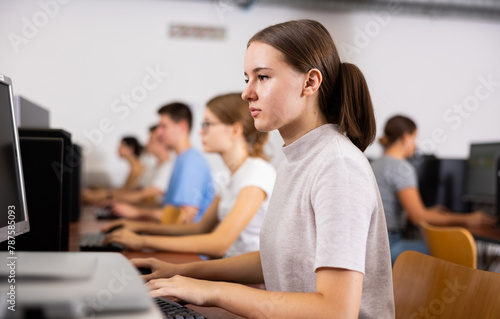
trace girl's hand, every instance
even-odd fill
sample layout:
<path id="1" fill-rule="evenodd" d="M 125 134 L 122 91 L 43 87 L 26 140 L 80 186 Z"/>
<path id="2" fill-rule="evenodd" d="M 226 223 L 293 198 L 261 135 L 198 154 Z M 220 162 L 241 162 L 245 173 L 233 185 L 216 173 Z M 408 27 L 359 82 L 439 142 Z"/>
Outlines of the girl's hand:
<path id="1" fill-rule="evenodd" d="M 135 207 L 131 205 L 124 203 L 115 203 L 112 207 L 112 212 L 117 215 L 125 218 L 129 218 L 132 219 L 141 217 L 141 214 L 139 210 Z"/>
<path id="2" fill-rule="evenodd" d="M 141 250 L 144 246 L 144 237 L 135 233 L 127 229 L 121 228 L 114 231 L 106 236 L 104 240 L 104 245 L 112 242 L 121 243 L 127 248 L 134 250 Z"/>
<path id="3" fill-rule="evenodd" d="M 496 224 L 496 220 L 493 216 L 488 215 L 481 211 L 476 211 L 474 212 L 469 214 L 468 213 L 466 222 L 467 226 L 472 227 L 490 227 L 495 225 Z"/>
<path id="4" fill-rule="evenodd" d="M 177 298 L 185 302 L 201 306 L 213 306 L 217 290 L 216 288 L 218 283 L 214 282 L 190 278 L 177 275 L 167 279 L 163 278 L 150 280 L 146 285 L 150 290 L 150 296 L 153 298 L 163 296 L 163 297 L 168 296 Z"/>
<path id="5" fill-rule="evenodd" d="M 154 279 L 161 278 L 169 278 L 176 275 L 180 274 L 181 269 L 183 265 L 169 263 L 167 262 L 161 261 L 155 258 L 135 258 L 130 260 L 134 266 L 138 268 L 149 268 L 151 271 L 151 273 L 147 275 L 143 275 L 142 278 L 147 281 Z"/>

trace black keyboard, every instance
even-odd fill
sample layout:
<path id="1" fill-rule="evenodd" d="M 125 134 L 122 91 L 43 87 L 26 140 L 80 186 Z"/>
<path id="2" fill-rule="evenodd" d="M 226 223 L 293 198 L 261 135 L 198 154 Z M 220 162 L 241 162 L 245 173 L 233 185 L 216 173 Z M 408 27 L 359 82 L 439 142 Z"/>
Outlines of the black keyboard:
<path id="1" fill-rule="evenodd" d="M 159 307 L 165 319 L 209 319 L 200 314 L 193 310 L 179 304 L 168 299 L 159 297 L 152 299 Z"/>
<path id="2" fill-rule="evenodd" d="M 105 245 L 103 242 L 106 235 L 106 233 L 89 233 L 84 235 L 80 243 L 80 251 L 114 251 L 118 252 L 124 250 L 124 245 L 117 243 L 110 243 Z"/>
<path id="3" fill-rule="evenodd" d="M 120 216 L 113 214 L 111 210 L 111 206 L 107 206 L 105 207 L 100 207 L 95 210 L 95 217 L 100 220 L 111 220 L 120 218 Z"/>

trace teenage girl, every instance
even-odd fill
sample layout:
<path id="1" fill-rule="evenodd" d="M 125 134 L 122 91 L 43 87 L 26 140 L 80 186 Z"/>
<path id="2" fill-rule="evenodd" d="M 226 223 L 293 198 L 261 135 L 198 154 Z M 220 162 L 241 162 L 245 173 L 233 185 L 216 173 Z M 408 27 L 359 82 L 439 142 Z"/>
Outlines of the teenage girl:
<path id="1" fill-rule="evenodd" d="M 152 259 L 137 259 L 132 262 L 138 267 L 149 267 L 153 272 L 145 277 L 152 296 L 174 296 L 193 304 L 218 306 L 246 318 L 394 318 L 394 308 L 391 265 L 387 231 L 381 199 L 373 172 L 363 152 L 375 137 L 375 120 L 368 88 L 361 72 L 355 65 L 341 62 L 331 36 L 324 26 L 313 20 L 297 20 L 274 25 L 260 31 L 249 40 L 245 56 L 244 69 L 247 84 L 242 96 L 247 101 L 257 129 L 261 131 L 278 130 L 284 141 L 283 151 L 287 157 L 279 166 L 274 190 L 260 236 L 260 251 L 224 259 L 176 265 Z M 266 291 L 235 283 L 249 284 L 265 282 Z"/>
<path id="2" fill-rule="evenodd" d="M 401 253 L 408 250 L 418 251 L 422 253 L 428 253 L 427 245 L 424 240 L 412 240 L 403 238 L 403 232 L 409 219 L 416 226 L 422 221 L 439 226 L 480 226 L 493 225 L 496 221 L 491 217 L 479 211 L 468 214 L 452 212 L 441 206 L 427 207 L 423 204 L 418 188 L 417 174 L 414 168 L 406 159 L 414 155 L 416 147 L 417 127 L 413 120 L 404 116 L 398 115 L 390 118 L 385 125 L 384 134 L 379 140 L 384 148 L 384 156 L 372 163 L 372 167 L 377 180 L 384 207 L 389 237 L 392 264 Z"/>

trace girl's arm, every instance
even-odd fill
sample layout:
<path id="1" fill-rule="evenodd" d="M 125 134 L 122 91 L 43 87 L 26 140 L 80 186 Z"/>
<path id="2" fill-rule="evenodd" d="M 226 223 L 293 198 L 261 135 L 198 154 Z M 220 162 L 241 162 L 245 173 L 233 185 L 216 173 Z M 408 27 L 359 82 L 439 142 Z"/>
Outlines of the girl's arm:
<path id="1" fill-rule="evenodd" d="M 337 268 L 321 268 L 317 270 L 316 292 L 310 293 L 275 292 L 256 289 L 241 285 L 224 282 L 215 282 L 200 280 L 179 276 L 175 276 L 169 279 L 158 279 L 150 280 L 147 285 L 151 290 L 151 297 L 164 296 L 173 296 L 192 304 L 220 307 L 241 316 L 248 318 L 331 318 L 358 318 L 361 300 L 363 281 L 363 274 L 355 271 Z"/>
<path id="2" fill-rule="evenodd" d="M 162 212 L 162 208 L 146 207 L 137 207 L 131 204 L 120 202 L 116 202 L 112 204 L 112 212 L 116 215 L 126 218 L 131 219 L 142 218 L 146 218 L 152 220 L 157 220 L 161 218 Z"/>
<path id="3" fill-rule="evenodd" d="M 234 242 L 256 213 L 266 197 L 266 193 L 260 188 L 253 186 L 249 186 L 241 190 L 232 209 L 223 221 L 222 221 L 212 233 L 187 236 L 174 237 L 158 236 L 139 236 L 125 229 L 115 231 L 106 237 L 106 242 L 117 242 L 122 244 L 131 249 L 139 249 L 146 248 L 176 252 L 199 253 L 215 257 L 222 257 L 229 248 Z"/>
<path id="4" fill-rule="evenodd" d="M 122 227 L 136 233 L 146 233 L 156 235 L 168 235 L 172 236 L 187 235 L 206 233 L 214 229 L 218 221 L 217 218 L 217 209 L 220 197 L 216 196 L 199 222 L 190 224 L 165 224 L 143 221 L 115 220 L 105 225 L 101 230 L 106 231 L 116 226 L 124 226 Z"/>
<path id="5" fill-rule="evenodd" d="M 129 159 L 130 169 L 129 174 L 126 180 L 125 184 L 123 188 L 128 190 L 132 190 L 137 188 L 139 184 L 139 181 L 145 169 L 141 162 L 138 159 L 132 160 Z"/>
<path id="6" fill-rule="evenodd" d="M 400 202 L 402 206 L 408 214 L 408 218 L 414 225 L 418 225 L 422 220 L 437 226 L 473 226 L 492 225 L 496 222 L 493 218 L 481 212 L 476 212 L 468 214 L 448 212 L 438 207 L 432 208 L 428 208 L 424 205 L 419 192 L 417 188 L 413 187 L 401 189 L 397 194 Z"/>
<path id="7" fill-rule="evenodd" d="M 115 190 L 111 190 L 112 194 L 112 198 L 119 201 L 123 201 L 129 203 L 139 203 L 146 200 L 150 198 L 154 198 L 158 196 L 163 194 L 163 191 L 159 189 L 152 185 L 151 185 L 141 190 L 121 190 L 119 189 Z"/>
<path id="8" fill-rule="evenodd" d="M 233 282 L 245 284 L 260 284 L 264 282 L 261 265 L 260 253 L 257 251 L 232 257 L 221 259 L 181 264 L 173 264 L 161 261 L 155 258 L 133 259 L 130 261 L 137 267 L 151 268 L 152 274 L 142 276 L 146 281 L 161 278 L 169 278 L 178 275 L 200 279 Z"/>
<path id="9" fill-rule="evenodd" d="M 143 241 L 143 248 L 149 248 L 159 250 L 164 250 L 178 252 L 199 253 L 215 257 L 222 257 L 229 248 L 236 240 L 258 210 L 266 197 L 266 193 L 260 188 L 254 186 L 250 186 L 242 189 L 238 195 L 234 206 L 224 220 L 210 233 L 190 236 L 174 237 L 144 236 Z"/>

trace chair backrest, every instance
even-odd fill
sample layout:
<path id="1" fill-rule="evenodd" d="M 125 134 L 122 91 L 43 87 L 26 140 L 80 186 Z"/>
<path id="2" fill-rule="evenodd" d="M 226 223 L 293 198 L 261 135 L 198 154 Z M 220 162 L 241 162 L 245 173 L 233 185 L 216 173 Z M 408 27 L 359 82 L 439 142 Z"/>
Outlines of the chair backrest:
<path id="1" fill-rule="evenodd" d="M 437 318 L 441 319 L 500 318 L 500 274 L 465 267 L 430 256 L 413 251 L 405 251 L 397 259 L 393 268 L 393 279 L 395 303 L 396 319 Z"/>
<path id="2" fill-rule="evenodd" d="M 477 248 L 473 237 L 467 229 L 459 227 L 449 227 L 433 226 L 423 221 L 421 221 L 420 226 L 427 244 L 430 254 L 435 257 L 464 266 L 470 267 L 476 269 L 477 267 Z"/>

